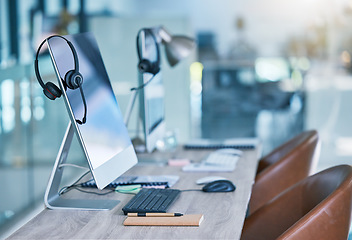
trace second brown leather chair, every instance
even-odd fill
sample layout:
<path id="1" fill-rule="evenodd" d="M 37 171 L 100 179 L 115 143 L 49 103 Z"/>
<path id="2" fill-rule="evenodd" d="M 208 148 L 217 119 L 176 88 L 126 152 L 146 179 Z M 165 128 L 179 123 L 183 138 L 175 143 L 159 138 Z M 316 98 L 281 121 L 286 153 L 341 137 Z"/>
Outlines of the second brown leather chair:
<path id="1" fill-rule="evenodd" d="M 244 240 L 269 240 L 273 239 L 288 240 L 310 240 L 314 239 L 325 240 L 346 240 L 348 235 L 351 222 L 352 200 L 352 167 L 348 165 L 340 165 L 320 172 L 301 181 L 280 194 L 261 208 L 248 217 L 245 221 L 241 239 Z"/>
<path id="2" fill-rule="evenodd" d="M 310 130 L 302 133 L 275 149 L 260 160 L 257 173 L 253 187 L 249 207 L 250 215 L 267 202 L 286 189 L 311 174 L 313 162 L 313 158 L 318 144 L 318 133 L 314 130 Z"/>

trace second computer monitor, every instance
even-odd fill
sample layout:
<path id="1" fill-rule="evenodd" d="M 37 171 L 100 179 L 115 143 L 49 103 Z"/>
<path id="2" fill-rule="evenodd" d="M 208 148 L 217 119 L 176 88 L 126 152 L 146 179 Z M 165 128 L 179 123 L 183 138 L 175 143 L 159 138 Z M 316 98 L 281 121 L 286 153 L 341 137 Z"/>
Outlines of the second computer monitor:
<path id="1" fill-rule="evenodd" d="M 147 152 L 152 152 L 156 147 L 157 142 L 163 138 L 165 134 L 165 119 L 164 88 L 162 78 L 162 71 L 160 70 L 156 74 L 145 72 L 139 72 L 139 84 L 144 86 L 140 93 L 140 116 L 143 124 L 145 145 Z M 158 43 L 155 42 L 155 37 L 153 37 L 151 32 L 147 31 L 142 33 L 138 42 L 140 50 L 141 56 L 143 59 L 147 59 L 153 63 L 160 63 L 158 59 Z"/>

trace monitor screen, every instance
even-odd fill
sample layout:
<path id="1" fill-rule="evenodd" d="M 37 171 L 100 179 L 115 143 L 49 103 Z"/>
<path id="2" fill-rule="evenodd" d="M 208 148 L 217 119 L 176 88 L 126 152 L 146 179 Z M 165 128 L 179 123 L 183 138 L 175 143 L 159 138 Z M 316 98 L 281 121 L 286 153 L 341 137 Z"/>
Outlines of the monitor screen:
<path id="1" fill-rule="evenodd" d="M 97 43 L 92 33 L 84 33 L 70 36 L 65 36 L 73 45 L 77 55 L 79 70 L 83 78 L 82 90 L 83 95 L 79 89 L 71 89 L 66 87 L 65 78 L 66 74 L 71 70 L 75 69 L 74 58 L 72 51 L 64 39 L 60 38 L 50 38 L 48 41 L 49 49 L 55 70 L 58 77 L 60 86 L 70 118 L 81 146 L 89 163 L 90 169 L 99 189 L 103 188 L 138 162 L 137 158 L 126 128 L 121 112 L 113 91 Z M 86 115 L 86 122 L 80 125 L 76 120 L 82 121 L 84 115 Z M 83 98 L 87 101 L 85 110 Z"/>
<path id="2" fill-rule="evenodd" d="M 157 141 L 162 139 L 165 134 L 165 122 L 164 89 L 162 78 L 162 74 L 161 70 L 156 74 L 154 75 L 150 73 L 139 73 L 139 85 L 147 84 L 145 86 L 141 91 L 140 96 L 140 106 L 141 104 L 140 113 L 143 124 L 145 139 L 145 145 L 147 152 L 152 152 L 156 147 Z M 138 43 L 142 58 L 154 63 L 158 63 L 157 56 L 157 44 L 152 36 L 150 31 L 144 32 L 142 31 L 140 34 Z"/>

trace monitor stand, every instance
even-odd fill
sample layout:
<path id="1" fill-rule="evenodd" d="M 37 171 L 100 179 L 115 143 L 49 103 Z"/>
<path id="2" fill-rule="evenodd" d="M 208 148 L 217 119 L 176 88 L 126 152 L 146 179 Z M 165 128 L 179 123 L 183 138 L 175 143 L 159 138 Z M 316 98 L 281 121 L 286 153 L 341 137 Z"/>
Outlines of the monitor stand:
<path id="1" fill-rule="evenodd" d="M 73 125 L 70 121 L 69 123 L 55 162 L 49 181 L 45 194 L 44 201 L 46 206 L 51 209 L 65 209 L 88 210 L 109 210 L 115 207 L 120 201 L 118 200 L 111 200 L 103 199 L 105 200 L 81 199 L 75 199 L 63 198 L 63 195 L 59 195 L 59 190 L 61 179 L 62 181 L 63 167 L 60 165 L 65 163 L 67 159 L 68 154 L 71 144 L 74 133 Z"/>

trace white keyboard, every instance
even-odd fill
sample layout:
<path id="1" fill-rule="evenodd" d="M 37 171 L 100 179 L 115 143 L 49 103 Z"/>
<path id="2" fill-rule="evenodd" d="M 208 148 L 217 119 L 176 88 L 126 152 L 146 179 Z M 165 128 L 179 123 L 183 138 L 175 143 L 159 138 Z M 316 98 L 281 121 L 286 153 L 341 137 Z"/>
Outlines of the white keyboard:
<path id="1" fill-rule="evenodd" d="M 240 156 L 235 155 L 235 156 L 233 155 L 221 153 L 213 153 L 209 155 L 204 161 L 205 164 L 223 165 L 230 166 L 235 166 L 239 157 Z"/>
<path id="2" fill-rule="evenodd" d="M 183 171 L 200 171 L 221 172 L 230 172 L 234 170 L 236 166 L 237 161 L 240 159 L 240 153 L 236 153 L 228 151 L 223 150 L 219 150 L 212 153 L 208 155 L 208 157 L 201 162 L 199 163 L 194 163 L 187 165 L 183 167 Z M 227 149 L 225 150 L 229 150 L 231 149 Z"/>

